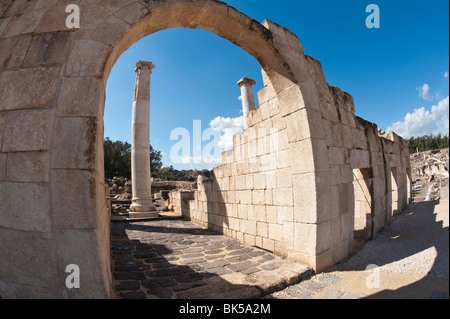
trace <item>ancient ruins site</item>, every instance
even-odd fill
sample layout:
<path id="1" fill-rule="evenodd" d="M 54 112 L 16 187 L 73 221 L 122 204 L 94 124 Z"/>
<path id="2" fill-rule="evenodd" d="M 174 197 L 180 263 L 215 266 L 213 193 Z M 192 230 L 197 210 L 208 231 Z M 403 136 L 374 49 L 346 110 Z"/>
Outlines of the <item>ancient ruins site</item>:
<path id="1" fill-rule="evenodd" d="M 260 23 L 222 2 L 213 0 L 76 1 L 89 15 L 78 29 L 67 28 L 66 22 L 68 1 L 0 1 L 0 203 L 0 297 L 5 298 L 120 298 L 123 291 L 128 291 L 128 297 L 142 297 L 146 293 L 154 298 L 206 298 L 209 292 L 208 282 L 214 281 L 221 287 L 219 297 L 234 297 L 239 286 L 243 298 L 258 298 L 327 269 L 350 255 L 384 228 L 412 202 L 412 169 L 408 143 L 394 132 L 384 133 L 376 125 L 355 115 L 355 104 L 351 95 L 328 83 L 320 62 L 306 54 L 298 36 L 277 23 L 267 20 Z M 133 178 L 121 186 L 105 183 L 103 141 L 104 137 L 105 87 L 112 68 L 121 54 L 137 41 L 158 31 L 178 27 L 208 30 L 242 48 L 260 63 L 264 84 L 263 90 L 253 92 L 254 79 L 236 79 L 237 90 L 241 90 L 246 125 L 244 131 L 234 136 L 232 149 L 222 154 L 222 164 L 214 169 L 211 177 L 199 176 L 194 185 L 176 185 L 169 191 L 162 189 L 151 191 L 148 151 L 148 100 L 151 72 L 157 61 L 136 61 L 137 78 L 133 122 Z M 83 283 L 76 289 L 67 288 L 67 265 L 80 265 Z M 131 194 L 126 208 L 120 208 L 118 195 L 124 192 Z M 177 216 L 191 221 L 186 227 Z"/>

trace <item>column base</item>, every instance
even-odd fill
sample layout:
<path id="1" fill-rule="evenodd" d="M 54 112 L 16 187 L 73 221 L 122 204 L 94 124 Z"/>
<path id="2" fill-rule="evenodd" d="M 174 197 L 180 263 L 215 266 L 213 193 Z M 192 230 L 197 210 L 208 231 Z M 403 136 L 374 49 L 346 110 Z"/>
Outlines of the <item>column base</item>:
<path id="1" fill-rule="evenodd" d="M 159 213 L 158 211 L 140 212 L 134 212 L 130 211 L 129 214 L 129 219 L 133 219 L 131 220 L 137 219 L 135 220 L 142 219 L 158 219 L 159 217 Z"/>
<path id="2" fill-rule="evenodd" d="M 156 207 L 152 202 L 148 203 L 136 202 L 133 201 L 130 207 L 129 211 L 135 213 L 151 212 L 156 211 Z"/>

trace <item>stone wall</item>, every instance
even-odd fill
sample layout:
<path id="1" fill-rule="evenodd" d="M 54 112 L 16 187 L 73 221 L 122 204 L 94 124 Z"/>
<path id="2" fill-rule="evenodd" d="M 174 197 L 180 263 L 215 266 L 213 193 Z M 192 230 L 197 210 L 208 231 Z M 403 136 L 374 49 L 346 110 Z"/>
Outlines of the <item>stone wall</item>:
<path id="1" fill-rule="evenodd" d="M 354 249 L 354 240 L 368 240 L 383 228 L 395 214 L 405 209 L 409 201 L 411 183 L 410 178 L 409 151 L 407 143 L 394 133 L 386 134 L 379 131 L 376 125 L 355 116 L 355 107 L 351 96 L 335 87 L 331 87 L 325 82 L 320 64 L 312 58 L 305 56 L 304 60 L 310 68 L 312 77 L 317 80 L 310 90 L 319 92 L 319 110 L 310 112 L 300 105 L 291 105 L 291 111 L 283 111 L 272 86 L 265 76 L 265 87 L 258 94 L 260 106 L 249 114 L 247 120 L 248 128 L 235 136 L 233 149 L 222 154 L 222 165 L 214 169 L 214 179 L 199 179 L 198 191 L 173 194 L 175 209 L 201 226 L 213 229 L 247 244 L 260 247 L 292 259 L 306 263 L 318 270 L 325 269 L 349 255 Z M 316 129 L 315 137 L 307 128 L 312 126 Z M 313 139 L 313 149 L 309 147 Z"/>

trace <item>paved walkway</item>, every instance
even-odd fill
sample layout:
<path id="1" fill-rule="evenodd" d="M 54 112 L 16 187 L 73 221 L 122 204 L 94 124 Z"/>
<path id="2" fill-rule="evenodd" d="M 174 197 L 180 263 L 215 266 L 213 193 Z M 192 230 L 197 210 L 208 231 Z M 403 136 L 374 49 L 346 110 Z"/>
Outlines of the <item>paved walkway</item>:
<path id="1" fill-rule="evenodd" d="M 449 299 L 449 201 L 446 199 L 441 201 L 423 202 L 411 205 L 407 210 L 402 213 L 373 240 L 367 243 L 362 250 L 327 271 L 281 291 L 271 294 L 265 298 L 288 299 L 357 299 L 361 298 L 374 299 Z M 366 270 L 369 265 L 379 266 L 376 268 Z"/>
<path id="2" fill-rule="evenodd" d="M 300 281 L 311 274 L 311 269 L 303 265 L 286 261 L 266 251 L 247 246 L 211 231 L 202 229 L 190 222 L 181 220 L 161 220 L 159 221 L 113 223 L 111 230 L 111 245 L 113 261 L 113 275 L 117 298 L 130 299 L 160 298 L 199 299 L 254 299 L 285 288 Z"/>
<path id="3" fill-rule="evenodd" d="M 118 298 L 132 298 L 229 299 L 270 298 L 283 299 L 343 299 L 376 298 L 386 299 L 403 298 L 437 299 L 449 297 L 449 205 L 447 199 L 439 202 L 424 202 L 412 205 L 402 213 L 373 240 L 367 243 L 362 250 L 325 272 L 311 277 L 311 270 L 303 265 L 288 262 L 266 251 L 251 247 L 199 227 L 187 221 L 180 220 L 125 223 L 114 223 L 112 227 L 112 252 L 114 267 L 113 275 Z M 375 265 L 379 268 L 366 270 L 369 265 Z"/>

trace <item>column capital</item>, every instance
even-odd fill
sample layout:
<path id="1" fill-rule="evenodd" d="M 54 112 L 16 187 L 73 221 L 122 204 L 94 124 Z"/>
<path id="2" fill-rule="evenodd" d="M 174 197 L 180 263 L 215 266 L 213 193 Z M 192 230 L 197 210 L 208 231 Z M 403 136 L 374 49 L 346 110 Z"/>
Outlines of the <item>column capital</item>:
<path id="1" fill-rule="evenodd" d="M 242 79 L 237 82 L 239 83 L 237 83 L 239 87 L 246 86 L 251 86 L 256 85 L 256 81 L 255 80 L 244 77 L 243 79 L 242 77 Z"/>
<path id="2" fill-rule="evenodd" d="M 134 71 L 137 71 L 141 69 L 147 69 L 151 71 L 151 70 L 155 68 L 155 65 L 151 62 L 144 61 L 140 61 L 136 63 L 136 70 Z"/>

